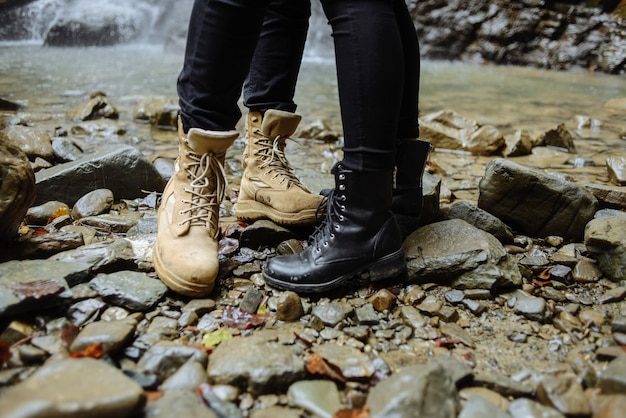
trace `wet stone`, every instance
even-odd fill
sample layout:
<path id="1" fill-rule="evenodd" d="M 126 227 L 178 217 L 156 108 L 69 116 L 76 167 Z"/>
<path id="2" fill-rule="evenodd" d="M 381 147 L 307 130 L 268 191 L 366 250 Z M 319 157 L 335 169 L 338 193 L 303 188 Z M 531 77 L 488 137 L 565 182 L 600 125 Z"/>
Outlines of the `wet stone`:
<path id="1" fill-rule="evenodd" d="M 182 311 L 192 311 L 196 313 L 200 317 L 214 310 L 216 306 L 216 302 L 212 299 L 193 299 L 183 306 Z"/>
<path id="2" fill-rule="evenodd" d="M 419 416 L 437 418 L 455 418 L 460 409 L 458 395 L 454 382 L 441 366 L 435 362 L 430 364 L 410 366 L 384 380 L 370 390 L 366 403 L 370 410 L 370 416 L 374 418 Z"/>
<path id="3" fill-rule="evenodd" d="M 358 324 L 363 325 L 374 325 L 378 324 L 379 320 L 378 315 L 374 307 L 371 303 L 367 303 L 360 307 L 356 308 L 355 312 L 357 321 Z"/>
<path id="4" fill-rule="evenodd" d="M 287 228 L 277 225 L 273 222 L 268 220 L 259 220 L 245 228 L 240 237 L 240 246 L 255 249 L 267 247 L 274 247 L 284 241 L 295 238 L 294 233 Z"/>
<path id="5" fill-rule="evenodd" d="M 87 416 L 96 418 L 119 417 L 131 417 L 142 408 L 145 401 L 143 389 L 117 369 L 102 361 L 89 358 L 67 359 L 48 362 L 29 378 L 5 391 L 0 399 L 0 411 L 3 411 L 3 418 L 36 417 L 51 417 L 82 418 Z"/>
<path id="6" fill-rule="evenodd" d="M 281 390 L 286 390 L 289 385 L 304 377 L 304 362 L 296 347 L 284 345 L 276 341 L 276 334 L 269 331 L 263 331 L 246 338 L 238 337 L 222 342 L 211 354 L 208 370 L 209 382 L 213 384 L 224 384 L 236 386 L 255 394 L 266 393 L 274 393 Z"/>
<path id="7" fill-rule="evenodd" d="M 246 292 L 241 302 L 239 307 L 244 311 L 250 313 L 256 313 L 263 298 L 263 293 L 255 287 L 250 287 Z"/>
<path id="8" fill-rule="evenodd" d="M 108 302 L 131 310 L 142 311 L 146 311 L 153 308 L 164 296 L 167 291 L 166 286 L 159 280 L 149 278 L 146 274 L 137 272 L 127 271 L 120 271 L 109 274 L 100 274 L 90 281 L 90 286 L 97 291 L 104 300 Z"/>
<path id="9" fill-rule="evenodd" d="M 83 300 L 72 305 L 68 309 L 67 316 L 74 325 L 81 326 L 91 319 L 97 318 L 101 312 L 105 310 L 107 305 L 102 300 L 94 298 Z"/>
<path id="10" fill-rule="evenodd" d="M 199 397 L 192 391 L 181 389 L 176 390 L 167 390 L 161 398 L 147 404 L 144 413 L 144 418 L 160 418 L 183 417 L 206 418 L 219 418 L 211 409 L 207 408 Z"/>
<path id="11" fill-rule="evenodd" d="M 396 302 L 396 296 L 391 292 L 387 289 L 381 289 L 369 298 L 368 297 L 368 301 L 374 309 L 378 312 L 383 312 L 389 310 L 393 307 Z"/>
<path id="12" fill-rule="evenodd" d="M 101 344 L 103 352 L 105 354 L 117 351 L 125 344 L 133 334 L 137 323 L 133 320 L 126 319 L 119 321 L 99 321 L 88 324 L 78 334 L 70 347 L 70 352 L 76 352 L 84 350 L 93 345 Z"/>
<path id="13" fill-rule="evenodd" d="M 37 225 L 41 226 L 46 225 L 49 219 L 56 213 L 63 213 L 61 212 L 69 213 L 70 209 L 68 205 L 62 202 L 56 201 L 50 201 L 41 205 L 30 207 L 25 215 L 24 222 L 29 225 Z"/>
<path id="14" fill-rule="evenodd" d="M 621 287 L 621 286 L 609 290 L 600 297 L 600 302 L 604 304 L 611 303 L 615 303 L 623 301 L 626 296 L 626 287 Z"/>
<path id="15" fill-rule="evenodd" d="M 584 258 L 577 263 L 572 272 L 572 276 L 575 282 L 580 283 L 588 283 L 597 282 L 602 276 L 602 272 L 596 263 L 586 258 Z"/>
<path id="16" fill-rule="evenodd" d="M 304 409 L 319 417 L 333 417 L 336 412 L 342 407 L 339 396 L 339 392 L 335 383 L 327 380 L 305 380 L 294 383 L 290 386 L 287 393 L 289 404 L 291 406 Z"/>
<path id="17" fill-rule="evenodd" d="M 375 373 L 376 369 L 374 364 L 368 355 L 355 348 L 333 344 L 324 344 L 316 347 L 313 351 L 316 353 L 340 372 L 342 376 L 349 380 L 359 380 L 365 378 L 369 378 Z"/>
<path id="18" fill-rule="evenodd" d="M 458 418 L 481 418 L 485 417 L 502 418 L 509 418 L 509 414 L 483 397 L 479 396 L 471 396 L 468 400 L 458 416 Z"/>
<path id="19" fill-rule="evenodd" d="M 207 355 L 203 350 L 192 347 L 164 341 L 158 343 L 145 352 L 137 364 L 137 370 L 142 373 L 147 374 L 153 374 L 159 377 L 157 381 L 162 382 L 176 372 L 181 366 L 189 361 L 194 361 L 206 366 L 208 360 Z"/>
<path id="20" fill-rule="evenodd" d="M 56 161 L 65 162 L 74 161 L 79 158 L 84 154 L 81 148 L 73 141 L 67 138 L 61 137 L 54 137 L 51 142 L 51 143 Z"/>
<path id="21" fill-rule="evenodd" d="M 164 390 L 168 391 L 172 390 L 183 389 L 194 391 L 203 383 L 207 383 L 208 378 L 207 377 L 206 368 L 202 363 L 195 361 L 188 361 L 181 366 L 174 374 L 169 377 L 159 386 L 159 390 Z"/>
<path id="22" fill-rule="evenodd" d="M 113 192 L 108 189 L 98 189 L 88 193 L 79 199 L 74 205 L 71 212 L 73 219 L 80 219 L 85 217 L 99 215 L 104 213 L 110 209 L 114 200 Z"/>
<path id="23" fill-rule="evenodd" d="M 354 311 L 352 307 L 342 303 L 333 301 L 328 303 L 316 305 L 313 309 L 312 314 L 320 319 L 325 325 L 333 327 L 354 313 Z"/>
<path id="24" fill-rule="evenodd" d="M 533 400 L 525 398 L 514 399 L 509 405 L 508 411 L 512 418 L 566 418 L 563 414 L 556 410 Z"/>
<path id="25" fill-rule="evenodd" d="M 598 385 L 605 394 L 626 394 L 626 358 L 620 357 L 610 362 L 606 368 L 602 371 L 598 377 Z"/>
<path id="26" fill-rule="evenodd" d="M 276 319 L 284 321 L 297 321 L 304 313 L 300 296 L 296 292 L 288 291 L 283 293 L 278 297 L 276 309 Z"/>
<path id="27" fill-rule="evenodd" d="M 568 374 L 563 375 L 549 376 L 544 376 L 539 383 L 537 390 L 537 397 L 540 402 L 546 405 L 550 405 L 562 413 L 567 416 L 586 416 L 591 413 L 590 406 L 588 401 L 584 394 L 582 386 L 577 381 L 575 375 Z"/>
<path id="28" fill-rule="evenodd" d="M 449 210 L 448 215 L 449 219 L 461 219 L 476 227 L 485 231 L 495 236 L 502 244 L 513 243 L 513 234 L 510 228 L 499 219 L 491 214 L 465 201 L 458 201 L 453 204 Z"/>
<path id="29" fill-rule="evenodd" d="M 110 268 L 127 266 L 130 267 L 134 266 L 134 261 L 135 255 L 132 245 L 128 240 L 122 239 L 113 239 L 93 243 L 88 245 L 84 245 L 74 249 L 58 253 L 50 257 L 51 260 L 67 262 L 76 262 L 88 264 L 92 266 L 92 270 L 98 272 L 106 267 Z"/>

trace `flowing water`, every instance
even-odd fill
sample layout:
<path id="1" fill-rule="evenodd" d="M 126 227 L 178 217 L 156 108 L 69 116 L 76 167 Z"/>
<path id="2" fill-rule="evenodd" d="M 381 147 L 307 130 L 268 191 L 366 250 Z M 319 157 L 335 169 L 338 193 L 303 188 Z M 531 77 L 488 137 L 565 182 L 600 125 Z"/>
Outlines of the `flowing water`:
<path id="1" fill-rule="evenodd" d="M 424 61 L 422 65 L 420 113 L 425 114 L 445 109 L 453 110 L 482 124 L 492 124 L 508 135 L 523 128 L 544 132 L 563 122 L 578 136 L 579 157 L 592 159 L 598 166 L 603 166 L 607 155 L 626 154 L 626 143 L 620 137 L 626 129 L 624 112 L 611 111 L 603 106 L 609 99 L 626 97 L 625 77 L 583 72 L 551 72 L 529 68 L 484 66 L 459 63 Z M 65 112 L 86 100 L 94 91 L 103 91 L 120 111 L 118 124 L 125 133 L 104 139 L 137 144 L 146 154 L 175 147 L 175 133 L 168 131 L 161 131 L 133 122 L 133 111 L 145 98 L 164 97 L 176 101 L 175 83 L 183 58 L 182 53 L 167 52 L 162 47 L 139 45 L 98 48 L 49 48 L 36 44 L 0 44 L 0 97 L 25 105 L 17 114 L 50 131 L 60 126 L 69 130 L 75 123 L 66 119 Z M 303 64 L 296 96 L 305 123 L 321 119 L 337 131 L 341 131 L 334 61 L 309 52 Z M 433 157 L 452 190 L 474 189 L 488 158 L 436 152 Z M 319 172 L 327 169 L 324 158 L 310 158 L 311 155 L 336 157 L 341 144 L 321 144 L 305 143 L 303 147 L 295 147 L 294 165 Z M 532 165 L 562 166 L 571 157 L 557 151 L 549 151 L 547 160 L 520 159 Z M 573 118 L 577 115 L 588 116 L 601 122 L 598 128 L 578 130 Z M 607 181 L 601 169 L 587 181 Z M 6 111 L 0 118 L 6 122 L 17 115 Z M 580 172 L 572 166 L 569 174 L 575 175 Z"/>

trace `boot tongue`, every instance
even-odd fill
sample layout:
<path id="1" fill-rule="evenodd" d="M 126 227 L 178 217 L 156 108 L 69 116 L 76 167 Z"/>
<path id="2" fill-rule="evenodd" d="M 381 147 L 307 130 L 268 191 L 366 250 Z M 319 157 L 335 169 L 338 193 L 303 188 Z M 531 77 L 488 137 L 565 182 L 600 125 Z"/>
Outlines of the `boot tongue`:
<path id="1" fill-rule="evenodd" d="M 204 154 L 208 152 L 219 154 L 225 152 L 230 146 L 236 138 L 238 134 L 236 131 L 206 131 L 195 128 L 189 130 L 187 137 L 187 141 L 191 149 L 195 152 L 200 155 Z"/>
<path id="2" fill-rule="evenodd" d="M 275 138 L 278 136 L 287 138 L 292 135 L 295 131 L 301 119 L 301 116 L 296 114 L 279 110 L 272 110 L 265 111 L 262 122 L 261 131 L 267 136 L 271 138 Z"/>

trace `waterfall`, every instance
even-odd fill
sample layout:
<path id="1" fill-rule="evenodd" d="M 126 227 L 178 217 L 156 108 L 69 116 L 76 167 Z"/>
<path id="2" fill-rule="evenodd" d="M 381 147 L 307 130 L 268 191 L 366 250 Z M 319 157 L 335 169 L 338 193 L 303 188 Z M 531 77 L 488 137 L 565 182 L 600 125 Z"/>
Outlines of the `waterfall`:
<path id="1" fill-rule="evenodd" d="M 182 50 L 185 40 L 189 16 L 194 0 L 100 0 L 96 3 L 92 0 L 47 0 L 9 1 L 0 4 L 0 42 L 16 42 L 42 44 L 53 46 L 96 46 L 132 43 L 145 43 L 163 46 L 171 50 Z M 305 53 L 307 58 L 320 57 L 327 58 L 332 56 L 330 31 L 318 1 L 313 1 L 309 32 L 309 39 Z"/>

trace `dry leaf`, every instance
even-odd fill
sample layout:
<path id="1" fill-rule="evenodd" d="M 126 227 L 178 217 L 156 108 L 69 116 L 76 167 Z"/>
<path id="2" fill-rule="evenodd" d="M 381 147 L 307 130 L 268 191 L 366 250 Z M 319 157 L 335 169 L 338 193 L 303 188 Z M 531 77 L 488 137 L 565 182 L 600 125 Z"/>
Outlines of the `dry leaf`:
<path id="1" fill-rule="evenodd" d="M 11 359 L 12 355 L 10 348 L 5 342 L 1 341 L 0 342 L 0 368 L 2 367 Z"/>
<path id="2" fill-rule="evenodd" d="M 103 356 L 103 343 L 97 343 L 88 346 L 88 347 L 81 351 L 77 352 L 71 354 L 70 357 L 75 358 L 89 357 L 99 359 Z"/>
<path id="3" fill-rule="evenodd" d="M 343 409 L 336 412 L 333 416 L 333 418 L 367 418 L 370 416 L 368 407 L 366 405 L 361 409 Z"/>
<path id="4" fill-rule="evenodd" d="M 52 223 L 55 219 L 60 218 L 58 217 L 69 215 L 69 211 L 68 208 L 64 207 L 59 207 L 61 208 L 56 209 L 52 216 L 48 219 L 47 224 L 48 224 Z"/>
<path id="5" fill-rule="evenodd" d="M 309 355 L 306 361 L 306 369 L 310 374 L 327 376 L 333 380 L 341 382 L 345 382 L 346 381 L 345 377 L 338 372 L 330 365 L 320 356 L 316 353 L 311 353 L 313 354 Z"/>
<path id="6" fill-rule="evenodd" d="M 12 283 L 11 290 L 16 296 L 29 298 L 30 297 L 37 299 L 46 296 L 58 294 L 64 291 L 65 287 L 59 282 L 55 280 L 38 280 L 24 283 L 20 282 Z"/>
<path id="7" fill-rule="evenodd" d="M 149 402 L 155 401 L 159 399 L 164 396 L 164 391 L 160 390 L 151 391 L 146 390 L 144 393 L 146 397 L 146 401 Z"/>

